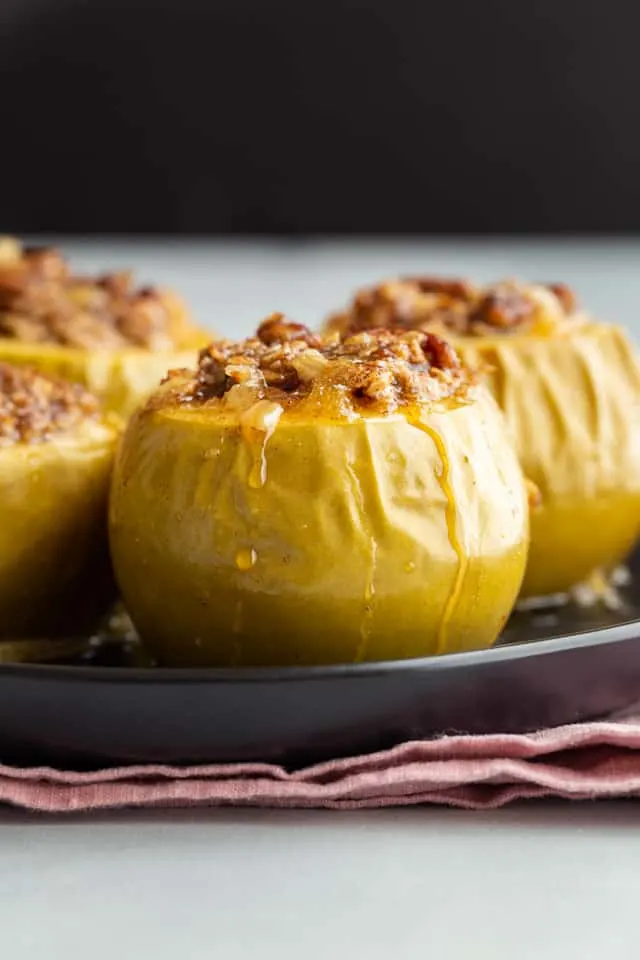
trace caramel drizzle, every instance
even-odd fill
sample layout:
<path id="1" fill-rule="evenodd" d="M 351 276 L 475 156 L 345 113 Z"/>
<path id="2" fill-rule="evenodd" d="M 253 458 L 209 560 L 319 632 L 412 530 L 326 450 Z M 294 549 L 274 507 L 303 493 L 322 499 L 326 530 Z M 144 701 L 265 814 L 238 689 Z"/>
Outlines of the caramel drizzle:
<path id="1" fill-rule="evenodd" d="M 444 441 L 438 432 L 420 420 L 412 421 L 412 425 L 424 432 L 433 442 L 441 462 L 441 471 L 435 475 L 446 500 L 445 517 L 449 542 L 457 558 L 457 568 L 453 584 L 448 596 L 438 630 L 437 654 L 447 651 L 448 626 L 458 605 L 468 566 L 468 557 L 461 542 L 458 531 L 458 518 L 455 497 L 451 482 L 450 460 Z"/>

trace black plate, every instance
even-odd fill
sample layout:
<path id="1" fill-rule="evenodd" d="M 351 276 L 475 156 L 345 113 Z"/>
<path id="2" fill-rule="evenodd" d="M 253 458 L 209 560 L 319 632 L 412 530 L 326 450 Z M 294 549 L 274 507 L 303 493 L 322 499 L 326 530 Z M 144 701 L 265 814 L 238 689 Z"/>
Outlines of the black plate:
<path id="1" fill-rule="evenodd" d="M 573 604 L 562 609 L 514 614 L 503 639 L 494 649 L 425 659 L 336 667 L 186 670 L 127 666 L 127 651 L 111 647 L 95 655 L 92 663 L 57 665 L 0 665 L 0 760 L 15 763 L 48 763 L 86 768 L 122 762 L 203 762 L 254 760 L 281 762 L 287 766 L 388 747 L 405 739 L 427 737 L 447 732 L 516 732 L 606 716 L 640 700 L 640 562 L 635 559 L 631 582 L 621 590 L 621 607 L 614 611 L 599 605 L 585 609 Z"/>

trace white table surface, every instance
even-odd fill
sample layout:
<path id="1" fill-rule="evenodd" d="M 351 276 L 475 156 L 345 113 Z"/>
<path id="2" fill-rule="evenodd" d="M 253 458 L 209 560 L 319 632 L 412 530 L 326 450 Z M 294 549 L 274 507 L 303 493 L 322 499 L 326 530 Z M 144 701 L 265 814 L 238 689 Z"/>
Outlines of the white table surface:
<path id="1" fill-rule="evenodd" d="M 125 812 L 97 816 L 37 817 L 8 809 L 0 810 L 0 957 L 109 960 L 189 958 L 314 960 L 424 958 L 491 960 L 558 960 L 635 957 L 640 896 L 640 803 L 565 804 L 542 801 L 486 813 L 420 809 L 357 813 L 232 810 Z M 313 325 L 329 307 L 341 304 L 355 285 L 399 272 L 468 273 L 481 279 L 502 274 L 572 282 L 595 313 L 628 324 L 640 336 L 640 242 L 414 242 L 403 243 L 146 244 L 67 244 L 80 266 L 101 267 L 135 264 L 146 279 L 170 282 L 186 293 L 197 313 L 224 334 L 244 334 L 266 313 L 279 308 Z"/>
<path id="2" fill-rule="evenodd" d="M 601 317 L 636 326 L 640 336 L 640 240 L 488 240 L 458 239 L 445 241 L 274 241 L 270 242 L 232 241 L 133 242 L 95 241 L 63 243 L 65 249 L 79 265 L 91 269 L 136 266 L 143 280 L 168 283 L 183 292 L 202 321 L 225 335 L 245 335 L 268 313 L 278 309 L 311 326 L 319 323 L 328 311 L 342 305 L 357 286 L 400 274 L 467 275 L 482 281 L 508 276 L 546 281 L 563 280 L 576 288 L 585 304 Z"/>

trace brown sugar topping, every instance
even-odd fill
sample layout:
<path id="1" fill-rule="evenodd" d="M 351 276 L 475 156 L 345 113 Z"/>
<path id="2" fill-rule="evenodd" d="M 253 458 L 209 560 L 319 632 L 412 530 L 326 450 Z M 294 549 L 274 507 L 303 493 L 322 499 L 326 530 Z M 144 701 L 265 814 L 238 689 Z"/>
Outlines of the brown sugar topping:
<path id="1" fill-rule="evenodd" d="M 99 405 L 96 399 L 81 386 L 40 374 L 29 368 L 0 363 L 0 447 L 20 443 L 41 443 L 55 435 L 74 429 L 86 418 L 95 419 L 99 414 Z"/>
<path id="2" fill-rule="evenodd" d="M 0 337 L 33 343 L 54 344 L 85 349 L 111 349 L 133 346 L 154 350 L 171 349 L 181 345 L 190 326 L 185 309 L 172 295 L 151 287 L 135 288 L 131 272 L 119 272 L 97 277 L 73 276 L 62 254 L 54 248 L 23 248 L 11 238 L 0 239 Z"/>
<path id="3" fill-rule="evenodd" d="M 353 408 L 370 408 L 378 412 L 391 412 L 401 405 L 432 402 L 464 393 L 472 379 L 451 346 L 434 334 L 417 331 L 399 331 L 377 330 L 344 336 L 334 335 L 320 339 L 302 325 L 291 323 L 281 314 L 274 314 L 260 325 L 255 336 L 240 342 L 217 341 L 201 351 L 198 366 L 190 385 L 180 393 L 180 403 L 202 403 L 230 396 L 237 387 L 250 391 L 252 400 L 267 399 L 288 407 L 305 397 L 326 395 L 329 390 L 347 398 Z M 186 371 L 176 371 L 168 377 L 184 377 Z"/>
<path id="4" fill-rule="evenodd" d="M 346 332 L 380 328 L 415 330 L 420 329 L 435 329 L 461 336 L 484 336 L 510 333 L 530 328 L 539 320 L 555 322 L 572 315 L 577 307 L 576 299 L 570 288 L 562 284 L 523 284 L 512 281 L 505 281 L 482 287 L 463 280 L 428 277 L 411 277 L 388 282 L 358 292 L 348 310 L 329 318 L 328 329 Z"/>

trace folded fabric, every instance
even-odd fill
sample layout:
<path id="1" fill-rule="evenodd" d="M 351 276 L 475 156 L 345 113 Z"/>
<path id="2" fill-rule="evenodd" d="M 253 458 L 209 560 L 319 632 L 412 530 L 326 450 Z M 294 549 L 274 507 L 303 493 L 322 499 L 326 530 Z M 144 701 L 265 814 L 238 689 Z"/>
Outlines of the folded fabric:
<path id="1" fill-rule="evenodd" d="M 178 766 L 147 765 L 113 768 L 90 772 L 64 771 L 46 767 L 19 768 L 0 765 L 0 801 L 31 810 L 57 812 L 129 807 L 238 805 L 243 806 L 358 809 L 423 804 L 439 804 L 475 809 L 498 807 L 517 799 L 548 797 L 587 799 L 640 796 L 640 711 L 608 721 L 570 725 L 525 735 L 449 736 L 426 741 L 408 742 L 383 752 L 326 762 L 292 772 L 275 765 L 255 763 Z"/>

